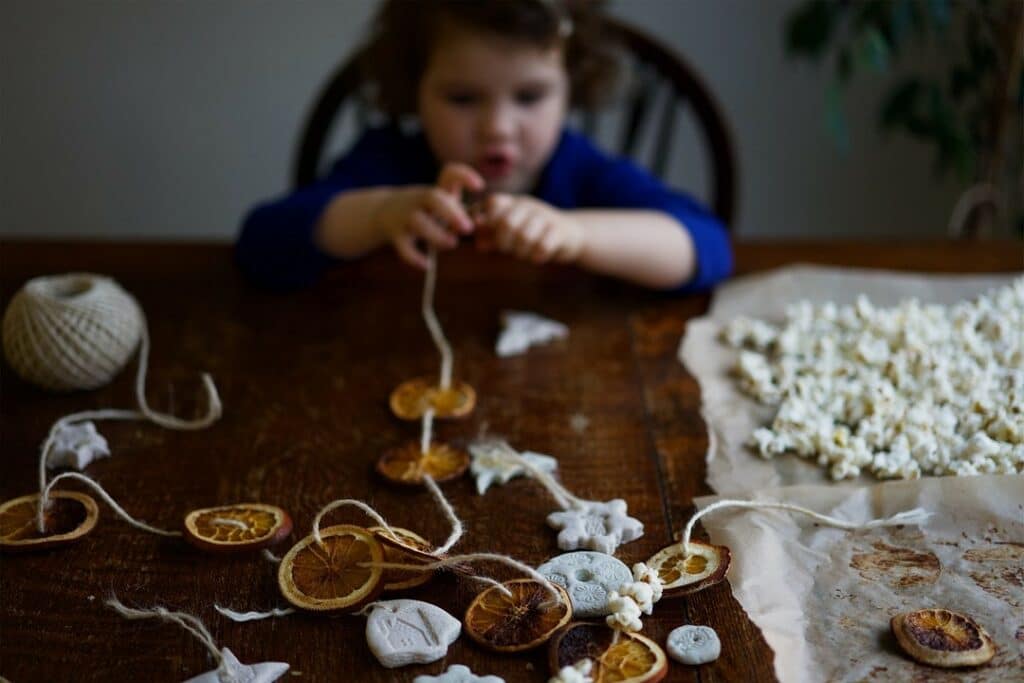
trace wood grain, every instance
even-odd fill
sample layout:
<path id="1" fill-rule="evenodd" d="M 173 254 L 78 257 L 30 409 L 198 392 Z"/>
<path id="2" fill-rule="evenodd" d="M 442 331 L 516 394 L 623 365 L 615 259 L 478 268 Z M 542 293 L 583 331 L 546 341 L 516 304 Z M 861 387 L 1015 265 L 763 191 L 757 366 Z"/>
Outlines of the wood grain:
<path id="1" fill-rule="evenodd" d="M 80 270 L 110 274 L 136 296 L 147 313 L 153 342 L 147 393 L 153 407 L 191 417 L 203 411 L 199 371 L 212 372 L 226 408 L 223 419 L 205 432 L 170 432 L 142 423 L 101 423 L 115 455 L 87 469 L 130 513 L 156 526 L 175 529 L 190 509 L 247 500 L 281 504 L 296 521 L 291 543 L 307 532 L 319 507 L 338 497 L 362 497 L 391 521 L 441 543 L 448 531 L 426 491 L 393 488 L 373 475 L 373 463 L 385 449 L 418 435 L 418 425 L 391 417 L 386 397 L 404 379 L 438 372 L 439 359 L 418 313 L 421 278 L 384 254 L 340 268 L 309 290 L 287 294 L 262 292 L 243 281 L 226 245 L 3 242 L 0 304 L 33 275 Z M 710 493 L 703 481 L 707 436 L 699 414 L 699 388 L 675 358 L 686 321 L 706 311 L 708 296 L 677 297 L 647 292 L 561 268 L 539 270 L 517 263 L 459 252 L 441 259 L 436 309 L 456 352 L 455 374 L 475 385 L 480 400 L 471 419 L 437 425 L 439 437 L 462 446 L 483 430 L 507 437 L 513 445 L 559 456 L 561 479 L 574 494 L 595 499 L 625 498 L 647 533 L 618 552 L 629 565 L 667 544 L 692 511 L 693 497 Z M 458 663 L 514 681 L 544 681 L 549 676 L 543 651 L 513 656 L 490 655 L 460 637 L 443 662 L 391 671 L 379 667 L 365 645 L 363 617 L 296 616 L 238 625 L 216 614 L 214 603 L 244 611 L 282 606 L 272 564 L 258 557 L 206 556 L 180 541 L 134 531 L 103 505 L 94 533 L 74 547 L 33 555 L 0 557 L 0 674 L 12 681 L 178 681 L 212 668 L 210 657 L 193 637 L 169 623 L 125 621 L 102 604 L 112 594 L 133 607 L 164 606 L 198 615 L 220 645 L 229 647 L 244 661 L 287 660 L 305 681 L 402 681 Z M 738 269 L 747 272 L 798 262 L 946 271 L 1012 270 L 1024 266 L 1020 244 L 786 244 L 739 244 Z M 0 492 L 3 500 L 34 491 L 37 449 L 54 419 L 78 409 L 133 406 L 134 363 L 109 386 L 90 392 L 50 395 L 23 383 L 5 364 L 2 374 Z M 556 553 L 555 534 L 543 521 L 555 504 L 537 483 L 520 478 L 478 497 L 468 476 L 443 487 L 468 529 L 456 550 L 505 552 L 535 565 Z M 709 624 L 723 637 L 723 656 L 701 669 L 672 664 L 668 681 L 772 680 L 772 653 L 724 584 L 687 599 L 661 602 L 644 630 L 659 641 L 681 623 Z M 571 338 L 508 360 L 492 354 L 500 309 L 535 310 L 570 325 Z M 447 575 L 413 592 L 460 617 L 478 587 Z M 327 521 L 364 522 L 355 512 L 337 511 Z M 582 434 L 570 425 L 576 413 L 590 420 Z M 498 567 L 480 567 L 482 571 L 509 576 Z"/>

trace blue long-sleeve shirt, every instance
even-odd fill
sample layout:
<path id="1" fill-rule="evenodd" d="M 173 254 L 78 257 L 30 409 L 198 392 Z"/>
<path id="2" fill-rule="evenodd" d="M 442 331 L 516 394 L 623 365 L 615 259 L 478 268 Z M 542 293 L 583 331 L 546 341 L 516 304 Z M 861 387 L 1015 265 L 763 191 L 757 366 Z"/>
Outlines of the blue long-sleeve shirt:
<path id="1" fill-rule="evenodd" d="M 422 133 L 407 136 L 396 127 L 368 129 L 347 154 L 340 159 L 325 178 L 283 197 L 257 206 L 245 217 L 236 247 L 236 260 L 247 274 L 266 286 L 281 289 L 300 287 L 314 282 L 323 271 L 338 260 L 318 249 L 312 236 L 321 214 L 334 196 L 347 190 L 385 185 L 433 184 L 440 169 Z M 732 271 L 732 256 L 729 238 L 720 220 L 687 195 L 672 190 L 628 160 L 607 156 L 581 134 L 565 130 L 533 193 L 537 198 L 559 208 L 616 208 L 661 210 L 677 219 L 690 234 L 696 251 L 697 271 L 694 277 L 680 287 L 679 291 L 706 290 L 726 278 Z"/>

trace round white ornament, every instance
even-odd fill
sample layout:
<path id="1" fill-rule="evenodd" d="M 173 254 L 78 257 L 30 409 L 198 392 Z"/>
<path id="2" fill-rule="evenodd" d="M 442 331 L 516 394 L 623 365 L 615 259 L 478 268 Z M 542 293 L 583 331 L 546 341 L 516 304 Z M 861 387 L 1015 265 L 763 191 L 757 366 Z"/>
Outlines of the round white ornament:
<path id="1" fill-rule="evenodd" d="M 549 580 L 565 588 L 569 594 L 573 607 L 573 617 L 578 618 L 587 618 L 608 615 L 608 594 L 617 589 L 623 584 L 632 581 L 632 574 L 625 564 L 613 556 L 598 552 L 588 551 L 579 551 L 558 555 L 538 567 L 538 572 Z"/>
<path id="2" fill-rule="evenodd" d="M 667 651 L 672 658 L 683 664 L 698 665 L 714 661 L 720 656 L 721 644 L 716 632 L 708 626 L 685 625 L 677 628 L 670 632 L 667 639 Z"/>

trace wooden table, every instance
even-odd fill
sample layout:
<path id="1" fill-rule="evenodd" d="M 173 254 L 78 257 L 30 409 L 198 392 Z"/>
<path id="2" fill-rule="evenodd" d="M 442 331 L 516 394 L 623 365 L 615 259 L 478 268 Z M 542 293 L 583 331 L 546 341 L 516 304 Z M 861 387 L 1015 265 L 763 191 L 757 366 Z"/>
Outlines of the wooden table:
<path id="1" fill-rule="evenodd" d="M 356 497 L 373 504 L 389 521 L 441 542 L 449 531 L 426 491 L 397 489 L 376 478 L 371 467 L 385 449 L 418 436 L 419 424 L 399 422 L 388 410 L 387 396 L 401 380 L 437 372 L 440 361 L 420 316 L 421 278 L 385 254 L 338 269 L 312 289 L 284 295 L 258 291 L 242 280 L 225 245 L 183 245 L 6 242 L 1 247 L 0 301 L 5 305 L 27 277 L 80 269 L 112 275 L 137 297 L 148 315 L 153 342 L 147 393 L 154 408 L 197 417 L 204 409 L 198 372 L 212 372 L 226 408 L 222 420 L 204 432 L 172 432 L 144 423 L 100 423 L 115 455 L 87 469 L 131 514 L 161 528 L 176 528 L 191 508 L 251 500 L 275 503 L 290 511 L 297 527 L 285 547 L 307 533 L 318 509 L 335 498 Z M 561 480 L 577 495 L 601 501 L 621 496 L 645 526 L 645 535 L 617 551 L 627 565 L 645 559 L 668 542 L 690 515 L 694 496 L 711 493 L 704 482 L 705 428 L 699 414 L 699 388 L 675 358 L 686 320 L 707 310 L 708 296 L 662 296 L 564 269 L 545 270 L 465 252 L 443 257 L 435 307 L 456 352 L 456 375 L 474 384 L 480 399 L 470 420 L 438 425 L 439 437 L 463 445 L 483 429 L 506 438 L 516 447 L 558 455 Z M 112 594 L 132 607 L 163 605 L 201 617 L 220 646 L 229 646 L 244 662 L 287 661 L 305 681 L 404 681 L 458 663 L 514 681 L 543 681 L 549 677 L 544 650 L 513 656 L 491 655 L 460 637 L 442 662 L 396 670 L 381 669 L 365 646 L 363 617 L 296 616 L 239 625 L 215 613 L 214 603 L 240 610 L 285 606 L 276 586 L 276 567 L 260 557 L 215 557 L 201 554 L 180 540 L 155 536 L 130 528 L 103 505 L 95 532 L 73 547 L 0 559 L 0 673 L 12 681 L 178 681 L 214 667 L 203 646 L 180 627 L 154 621 L 125 621 L 103 604 Z M 800 262 L 936 271 L 1007 271 L 1024 267 L 1021 244 L 743 243 L 736 249 L 740 273 Z M 538 483 L 522 478 L 478 496 L 468 475 L 443 487 L 467 528 L 458 550 L 507 553 L 535 566 L 557 552 L 554 533 L 544 522 L 556 505 Z M 93 407 L 133 407 L 134 363 L 109 386 L 93 392 L 52 395 L 32 388 L 3 367 L 0 496 L 6 499 L 35 490 L 38 447 L 55 418 Z M 661 601 L 644 631 L 662 644 L 668 631 L 683 623 L 709 624 L 722 636 L 722 658 L 698 669 L 672 664 L 667 681 L 772 680 L 772 654 L 724 583 L 687 599 Z M 571 326 L 569 340 L 501 360 L 493 354 L 499 311 L 509 308 L 538 311 Z M 445 574 L 414 594 L 461 616 L 478 587 Z M 338 511 L 326 521 L 365 523 L 359 513 Z M 582 434 L 570 425 L 577 413 L 590 420 Z"/>

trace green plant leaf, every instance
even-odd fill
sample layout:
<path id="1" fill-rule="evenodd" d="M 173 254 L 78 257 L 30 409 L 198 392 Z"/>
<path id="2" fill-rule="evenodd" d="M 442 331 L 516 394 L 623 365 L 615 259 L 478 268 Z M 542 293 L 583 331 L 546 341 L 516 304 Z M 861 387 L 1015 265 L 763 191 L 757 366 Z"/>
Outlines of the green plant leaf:
<path id="1" fill-rule="evenodd" d="M 789 56 L 804 56 L 817 59 L 823 55 L 827 48 L 842 7 L 837 3 L 826 0 L 811 0 L 799 6 L 787 16 L 785 30 L 785 43 Z"/>
<path id="2" fill-rule="evenodd" d="M 843 157 L 848 154 L 850 146 L 849 131 L 842 100 L 842 89 L 837 83 L 833 83 L 826 89 L 825 116 L 825 125 L 827 131 Z"/>
<path id="3" fill-rule="evenodd" d="M 890 50 L 886 40 L 879 29 L 872 26 L 867 29 L 858 47 L 858 64 L 866 67 L 878 73 L 883 73 L 888 69 Z"/>

